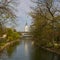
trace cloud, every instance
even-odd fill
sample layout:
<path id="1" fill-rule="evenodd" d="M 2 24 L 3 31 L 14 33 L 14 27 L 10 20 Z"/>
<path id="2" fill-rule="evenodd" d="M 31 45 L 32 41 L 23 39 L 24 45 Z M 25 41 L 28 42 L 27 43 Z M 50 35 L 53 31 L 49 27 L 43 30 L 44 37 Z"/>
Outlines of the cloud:
<path id="1" fill-rule="evenodd" d="M 31 11 L 30 7 L 32 4 L 30 0 L 20 0 L 20 4 L 18 6 L 17 11 L 18 9 L 17 13 L 18 19 L 17 17 L 18 21 L 17 24 L 18 22 L 18 26 L 15 28 L 19 31 L 24 31 L 24 29 L 26 21 L 26 19 L 29 26 L 31 23 L 31 17 L 27 14 Z"/>

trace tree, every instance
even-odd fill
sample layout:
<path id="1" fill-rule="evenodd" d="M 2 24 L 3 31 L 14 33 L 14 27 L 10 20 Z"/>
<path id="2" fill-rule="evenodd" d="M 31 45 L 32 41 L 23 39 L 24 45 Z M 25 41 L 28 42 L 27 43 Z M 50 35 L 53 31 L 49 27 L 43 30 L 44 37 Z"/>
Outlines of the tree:
<path id="1" fill-rule="evenodd" d="M 3 25 L 8 22 L 10 21 L 13 22 L 16 16 L 13 9 L 14 8 L 13 3 L 16 1 L 12 0 L 1 0 L 0 3 L 0 24 Z"/>
<path id="2" fill-rule="evenodd" d="M 15 8 L 14 10 L 16 3 L 16 1 L 14 0 L 0 0 L 0 27 L 1 31 L 3 31 L 4 33 L 6 24 L 8 24 L 10 22 L 14 24 L 15 24 L 15 17 L 16 19 Z"/>
<path id="3" fill-rule="evenodd" d="M 31 15 L 33 20 L 33 24 L 34 28 L 31 29 L 33 30 L 31 30 L 34 38 L 37 40 L 34 40 L 40 44 L 41 41 L 42 45 L 44 44 L 48 44 L 48 42 L 52 42 L 50 43 L 54 44 L 54 42 L 59 40 L 60 38 L 59 39 L 60 35 L 59 36 L 60 30 L 59 32 L 60 28 L 60 22 L 59 24 L 60 20 L 60 16 L 57 12 L 59 12 L 60 14 L 60 10 L 57 9 L 54 4 L 55 1 L 51 0 L 34 0 L 36 1 L 33 0 L 34 3 L 36 3 L 36 6 L 31 8 L 34 10 L 29 14 Z M 57 13 L 57 15 L 55 14 Z M 43 42 L 44 42 L 44 43 L 43 44 Z"/>
<path id="4" fill-rule="evenodd" d="M 20 35 L 17 31 L 10 28 L 7 28 L 6 34 L 7 34 L 6 40 L 8 41 L 12 41 L 16 40 L 20 38 Z"/>

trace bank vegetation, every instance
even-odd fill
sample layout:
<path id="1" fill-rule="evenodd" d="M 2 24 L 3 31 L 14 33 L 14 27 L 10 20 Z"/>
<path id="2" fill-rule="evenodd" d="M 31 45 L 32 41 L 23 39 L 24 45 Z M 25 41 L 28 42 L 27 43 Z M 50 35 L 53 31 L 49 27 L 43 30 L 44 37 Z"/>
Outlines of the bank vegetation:
<path id="1" fill-rule="evenodd" d="M 60 2 L 59 1 L 51 0 L 32 0 L 32 2 L 33 2 L 35 6 L 30 8 L 32 9 L 32 10 L 30 14 L 32 18 L 33 24 L 32 22 L 31 28 L 31 32 L 33 33 L 31 33 L 33 36 L 33 40 L 35 43 L 36 44 L 39 46 L 42 46 L 47 48 L 56 49 L 60 49 L 60 4 L 59 6 Z"/>

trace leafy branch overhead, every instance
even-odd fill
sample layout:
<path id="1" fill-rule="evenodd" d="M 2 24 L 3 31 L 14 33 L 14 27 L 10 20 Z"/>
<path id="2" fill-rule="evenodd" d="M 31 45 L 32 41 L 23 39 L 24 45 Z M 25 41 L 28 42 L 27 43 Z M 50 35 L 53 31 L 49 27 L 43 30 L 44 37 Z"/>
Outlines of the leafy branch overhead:
<path id="1" fill-rule="evenodd" d="M 0 23 L 3 23 L 1 24 L 5 23 L 10 20 L 13 20 L 16 16 L 14 9 L 12 9 L 16 6 L 14 6 L 15 2 L 14 0 L 1 0 L 0 3 Z"/>

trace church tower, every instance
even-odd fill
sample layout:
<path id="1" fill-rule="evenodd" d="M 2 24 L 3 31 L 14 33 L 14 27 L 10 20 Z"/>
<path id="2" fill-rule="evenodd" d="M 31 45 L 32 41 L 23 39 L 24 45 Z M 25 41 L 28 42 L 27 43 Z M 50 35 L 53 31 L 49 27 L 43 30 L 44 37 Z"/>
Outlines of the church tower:
<path id="1" fill-rule="evenodd" d="M 29 28 L 27 23 L 27 19 L 26 21 L 25 28 L 25 32 L 29 32 Z"/>

